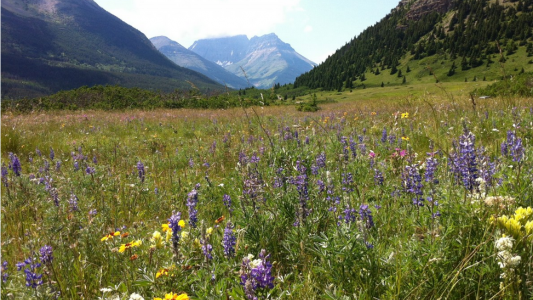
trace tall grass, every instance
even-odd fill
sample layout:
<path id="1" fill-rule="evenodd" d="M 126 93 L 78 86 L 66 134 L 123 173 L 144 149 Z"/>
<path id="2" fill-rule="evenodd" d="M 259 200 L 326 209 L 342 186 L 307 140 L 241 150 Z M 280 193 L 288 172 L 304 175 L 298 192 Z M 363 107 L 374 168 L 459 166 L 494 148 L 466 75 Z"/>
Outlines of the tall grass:
<path id="1" fill-rule="evenodd" d="M 2 162 L 8 175 L 2 176 L 2 262 L 7 261 L 1 291 L 2 298 L 129 299 L 134 292 L 149 300 L 170 293 L 186 293 L 193 299 L 244 299 L 253 293 L 260 299 L 528 299 L 533 297 L 532 236 L 526 224 L 533 224 L 533 215 L 526 215 L 517 233 L 497 217 L 513 217 L 519 207 L 533 207 L 533 148 L 533 100 L 525 98 L 479 100 L 474 111 L 468 98 L 445 99 L 427 96 L 406 98 L 398 101 L 378 100 L 321 104 L 321 110 L 313 113 L 299 112 L 288 106 L 221 110 L 163 110 L 116 112 L 92 111 L 2 116 Z M 178 211 L 184 224 L 175 230 L 188 233 L 174 243 L 161 228 Z M 495 243 L 505 235 L 513 237 L 513 247 L 506 250 L 512 257 L 521 256 L 518 265 L 506 264 Z M 226 222 L 234 224 L 235 256 L 225 255 L 223 244 Z M 273 275 L 273 285 L 252 284 L 250 270 Z M 42 284 L 27 288 L 25 269 L 42 276 Z M 53 248 L 53 260 L 48 263 L 39 250 L 47 244 Z M 15 264 L 30 258 L 42 265 L 33 269 L 26 263 L 18 272 Z M 509 197 L 490 207 L 484 200 L 491 196 Z M 20 160 L 22 169 L 18 177 L 13 167 L 14 154 Z M 198 210 L 198 222 L 192 227 L 191 208 Z M 433 162 L 437 164 L 433 177 L 427 180 Z M 263 248 L 268 256 L 256 262 Z M 159 245 L 153 231 L 163 234 Z M 506 153 L 501 151 L 502 143 L 510 144 Z M 191 206 L 196 191 L 199 203 Z M 523 152 L 517 152 L 519 138 Z M 231 204 L 224 200 L 224 195 L 230 196 Z M 465 166 L 477 169 L 467 173 Z"/>

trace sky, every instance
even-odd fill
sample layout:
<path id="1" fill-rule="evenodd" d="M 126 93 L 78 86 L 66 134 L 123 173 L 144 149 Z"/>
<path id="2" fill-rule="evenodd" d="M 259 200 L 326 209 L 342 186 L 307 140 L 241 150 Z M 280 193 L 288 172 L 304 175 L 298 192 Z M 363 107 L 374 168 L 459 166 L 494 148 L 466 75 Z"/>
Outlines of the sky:
<path id="1" fill-rule="evenodd" d="M 96 3 L 106 10 L 142 32 L 149 38 L 157 36 L 166 36 L 187 48 L 200 39 L 231 36 L 245 34 L 249 38 L 275 32 L 282 41 L 290 44 L 298 53 L 318 64 L 368 27 L 385 17 L 401 0 L 251 0 L 95 0 Z"/>

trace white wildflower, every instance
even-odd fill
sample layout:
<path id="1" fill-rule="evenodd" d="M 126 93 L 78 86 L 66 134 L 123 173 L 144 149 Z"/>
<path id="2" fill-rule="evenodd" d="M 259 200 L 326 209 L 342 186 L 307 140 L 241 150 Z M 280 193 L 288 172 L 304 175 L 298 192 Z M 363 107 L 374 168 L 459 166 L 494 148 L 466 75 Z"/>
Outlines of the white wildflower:
<path id="1" fill-rule="evenodd" d="M 496 248 L 500 251 L 508 250 L 512 249 L 513 245 L 513 240 L 511 237 L 503 236 L 495 242 L 495 244 Z"/>
<path id="2" fill-rule="evenodd" d="M 130 296 L 129 300 L 144 300 L 144 298 L 140 295 L 136 293 L 132 293 Z"/>

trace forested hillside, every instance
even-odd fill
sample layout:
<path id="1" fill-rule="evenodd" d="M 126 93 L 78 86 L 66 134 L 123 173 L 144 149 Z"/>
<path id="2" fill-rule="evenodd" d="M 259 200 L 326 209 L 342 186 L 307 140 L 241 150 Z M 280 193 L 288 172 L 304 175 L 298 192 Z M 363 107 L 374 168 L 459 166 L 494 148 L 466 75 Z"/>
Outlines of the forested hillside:
<path id="1" fill-rule="evenodd" d="M 458 70 L 466 70 L 484 65 L 489 66 L 497 60 L 505 61 L 507 56 L 514 54 L 520 46 L 526 47 L 528 57 L 533 55 L 532 33 L 533 19 L 533 0 L 512 1 L 504 3 L 485 0 L 455 0 L 447 7 L 439 4 L 445 4 L 445 0 L 420 0 L 407 2 L 402 1 L 399 6 L 379 22 L 368 28 L 337 51 L 319 66 L 297 78 L 294 85 L 331 90 L 352 86 L 352 82 L 356 80 L 365 81 L 365 73 L 371 72 L 375 74 L 386 72 L 392 75 L 399 71 L 400 60 L 407 58 L 411 61 L 417 61 L 436 55 L 450 62 L 448 76 L 452 76 Z M 446 9 L 432 9 L 436 6 Z M 410 72 L 407 66 L 405 71 Z"/>

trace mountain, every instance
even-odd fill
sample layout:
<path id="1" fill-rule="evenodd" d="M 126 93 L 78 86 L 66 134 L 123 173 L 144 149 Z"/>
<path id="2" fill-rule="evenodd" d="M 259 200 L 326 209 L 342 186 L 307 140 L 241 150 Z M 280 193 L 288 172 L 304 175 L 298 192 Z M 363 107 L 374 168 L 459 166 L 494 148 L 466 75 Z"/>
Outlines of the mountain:
<path id="1" fill-rule="evenodd" d="M 204 39 L 196 41 L 189 49 L 203 57 L 218 64 L 234 74 L 242 78 L 246 78 L 255 86 L 259 88 L 268 88 L 277 83 L 283 84 L 292 83 L 297 76 L 312 69 L 316 64 L 296 52 L 289 44 L 284 42 L 275 34 L 271 33 L 260 37 L 256 36 L 250 39 L 243 35 L 222 38 Z"/>
<path id="2" fill-rule="evenodd" d="M 109 84 L 168 91 L 178 88 L 189 88 L 193 85 L 201 89 L 223 89 L 220 85 L 203 75 L 188 69 L 177 66 L 159 52 L 143 34 L 100 7 L 93 0 L 2 0 L 1 7 L 2 96 L 12 98 L 40 96 L 85 85 Z"/>
<path id="3" fill-rule="evenodd" d="M 506 63 L 517 72 L 522 65 L 522 69 L 533 70 L 533 61 L 528 57 L 533 56 L 532 30 L 533 24 L 533 0 L 511 0 L 501 1 L 477 0 L 402 0 L 399 5 L 380 21 L 367 29 L 340 48 L 320 65 L 295 79 L 295 86 L 304 86 L 329 90 L 340 90 L 353 87 L 356 80 L 361 84 L 371 82 L 400 84 L 412 81 L 455 81 L 489 77 L 493 79 L 502 77 L 502 65 L 494 62 Z"/>
<path id="4" fill-rule="evenodd" d="M 179 66 L 190 69 L 205 75 L 206 76 L 223 85 L 227 85 L 228 87 L 236 89 L 249 87 L 247 81 L 226 70 L 219 65 L 202 57 L 194 52 L 189 50 L 178 43 L 164 36 L 150 38 L 150 40 L 157 49 L 168 58 Z"/>

